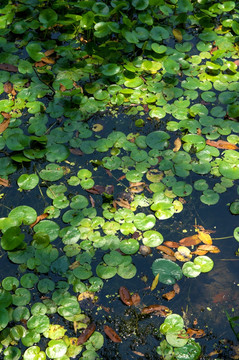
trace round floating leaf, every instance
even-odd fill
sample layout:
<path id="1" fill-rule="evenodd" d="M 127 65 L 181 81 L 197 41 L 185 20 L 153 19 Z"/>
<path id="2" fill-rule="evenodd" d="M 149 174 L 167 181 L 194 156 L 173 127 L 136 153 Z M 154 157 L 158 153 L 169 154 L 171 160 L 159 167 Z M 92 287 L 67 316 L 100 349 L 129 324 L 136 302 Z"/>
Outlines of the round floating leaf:
<path id="1" fill-rule="evenodd" d="M 137 269 L 136 269 L 135 265 L 131 264 L 125 265 L 126 264 L 122 264 L 118 266 L 117 273 L 119 276 L 125 279 L 129 279 L 133 278 L 136 274 L 137 273 Z"/>
<path id="2" fill-rule="evenodd" d="M 84 264 L 79 266 L 73 270 L 73 275 L 74 273 L 75 277 L 81 280 L 84 280 L 90 278 L 92 275 L 91 266 L 88 264 Z"/>
<path id="3" fill-rule="evenodd" d="M 60 228 L 58 224 L 53 221 L 49 220 L 43 220 L 34 226 L 34 230 L 36 233 L 39 232 L 47 234 L 49 237 L 50 241 L 54 241 L 58 236 Z"/>
<path id="4" fill-rule="evenodd" d="M 7 308 L 12 302 L 12 295 L 7 291 L 3 289 L 0 289 L 0 308 Z"/>
<path id="5" fill-rule="evenodd" d="M 46 350 L 46 354 L 49 358 L 54 359 L 60 358 L 64 356 L 65 355 L 67 351 L 67 347 L 66 343 L 62 340 L 61 339 L 59 340 L 50 340 L 48 344 L 48 346 Z"/>
<path id="6" fill-rule="evenodd" d="M 239 201 L 235 201 L 231 203 L 230 206 L 230 212 L 235 215 L 238 215 L 239 213 Z"/>
<path id="7" fill-rule="evenodd" d="M 67 159 L 70 153 L 69 149 L 64 145 L 60 144 L 54 144 L 50 146 L 47 149 L 46 157 L 49 162 L 55 162 L 55 161 L 59 162 L 63 161 Z"/>
<path id="8" fill-rule="evenodd" d="M 48 8 L 41 11 L 39 17 L 39 21 L 47 28 L 55 24 L 57 20 L 58 16 L 56 12 L 52 9 L 50 8 Z"/>
<path id="9" fill-rule="evenodd" d="M 36 346 L 31 346 L 24 352 L 23 356 L 23 360 L 45 360 L 46 358 L 45 352 L 41 351 L 40 347 Z"/>
<path id="10" fill-rule="evenodd" d="M 182 276 L 182 271 L 179 265 L 178 265 L 170 260 L 164 259 L 157 259 L 153 262 L 152 266 L 152 270 L 155 277 L 158 273 L 159 275 L 159 281 L 164 284 L 171 285 L 175 283 L 176 283 L 176 281 L 180 280 Z"/>
<path id="11" fill-rule="evenodd" d="M 183 274 L 187 277 L 192 278 L 199 276 L 201 272 L 201 267 L 190 261 L 183 264 L 182 270 Z"/>
<path id="12" fill-rule="evenodd" d="M 239 227 L 236 227 L 234 230 L 233 235 L 236 240 L 239 241 Z"/>
<path id="13" fill-rule="evenodd" d="M 199 344 L 197 343 L 192 339 L 188 339 L 188 340 L 187 344 L 182 347 L 176 348 L 174 349 L 174 353 L 176 357 L 177 360 L 186 360 L 184 359 L 190 360 L 194 360 L 199 359 L 201 352 L 201 348 Z"/>
<path id="14" fill-rule="evenodd" d="M 25 335 L 21 338 L 21 341 L 24 346 L 29 347 L 39 342 L 41 337 L 39 333 L 37 333 L 33 330 L 31 331 L 27 331 Z M 44 360 L 46 357 L 44 352 L 41 352 L 39 356 L 40 356 L 40 358 Z M 30 353 L 28 358 L 26 359 L 35 359 L 35 358 L 31 357 L 29 357 L 33 355 L 33 354 Z M 39 359 L 38 355 L 36 355 L 36 357 L 37 360 Z M 25 357 L 24 358 L 25 360 Z"/>
<path id="15" fill-rule="evenodd" d="M 134 223 L 137 229 L 143 231 L 149 230 L 154 227 L 155 223 L 156 223 L 156 219 L 154 215 L 147 215 L 143 213 L 138 213 L 135 215 L 134 222 Z"/>
<path id="16" fill-rule="evenodd" d="M 139 242 L 135 239 L 125 239 L 120 242 L 120 250 L 125 254 L 131 255 L 132 254 L 136 253 L 139 249 Z"/>
<path id="17" fill-rule="evenodd" d="M 194 264 L 200 266 L 201 272 L 207 272 L 211 271 L 214 265 L 214 263 L 212 259 L 207 256 L 199 256 L 194 259 Z"/>
<path id="18" fill-rule="evenodd" d="M 161 150 L 165 149 L 168 145 L 168 140 L 170 137 L 166 132 L 162 131 L 156 131 L 151 133 L 146 136 L 146 143 L 150 148 L 155 149 Z"/>
<path id="19" fill-rule="evenodd" d="M 188 341 L 188 339 L 186 331 L 184 329 L 180 331 L 180 337 L 178 336 L 179 334 L 177 333 L 167 333 L 166 335 L 166 339 L 168 343 L 172 346 L 180 348 L 181 347 L 186 345 Z"/>
<path id="20" fill-rule="evenodd" d="M 117 64 L 112 64 L 114 63 L 110 64 L 111 63 L 104 65 L 103 65 L 101 69 L 103 75 L 108 76 L 113 76 L 119 73 L 121 69 Z"/>
<path id="21" fill-rule="evenodd" d="M 208 189 L 208 185 L 205 179 L 200 179 L 194 182 L 194 188 L 199 191 L 203 191 Z"/>
<path id="22" fill-rule="evenodd" d="M 37 217 L 37 215 L 36 211 L 32 208 L 28 206 L 23 205 L 15 208 L 10 212 L 8 216 L 13 219 L 17 219 L 15 220 L 20 221 L 24 224 L 27 225 L 34 223 Z"/>
<path id="23" fill-rule="evenodd" d="M 219 194 L 214 191 L 210 189 L 203 191 L 203 193 L 200 197 L 201 202 L 202 202 L 208 205 L 214 205 L 218 202 L 220 198 Z"/>
<path id="24" fill-rule="evenodd" d="M 172 191 L 178 196 L 182 197 L 190 195 L 192 193 L 192 189 L 193 189 L 191 185 L 186 183 L 183 181 L 179 181 L 172 186 Z"/>
<path id="25" fill-rule="evenodd" d="M 114 250 L 109 253 L 104 255 L 103 260 L 104 258 L 105 263 L 110 266 L 117 266 L 121 264 L 123 260 L 122 255 L 117 251 Z"/>
<path id="26" fill-rule="evenodd" d="M 42 279 L 40 280 L 39 281 L 37 287 L 40 292 L 42 293 L 46 293 L 50 291 L 53 291 L 55 288 L 55 282 L 49 279 Z"/>
<path id="27" fill-rule="evenodd" d="M 140 11 L 144 10 L 148 7 L 149 3 L 149 0 L 133 0 L 132 3 L 132 4 L 135 8 L 135 9 Z"/>
<path id="28" fill-rule="evenodd" d="M 48 330 L 50 323 L 50 321 L 47 315 L 33 315 L 27 322 L 27 326 L 29 330 L 33 330 L 38 333 L 42 333 L 47 330 Z"/>
<path id="29" fill-rule="evenodd" d="M 27 288 L 29 289 L 34 287 L 34 286 L 38 281 L 38 276 L 36 276 L 36 275 L 32 273 L 27 273 L 29 274 L 25 274 L 21 277 L 20 282 L 22 287 Z"/>
<path id="30" fill-rule="evenodd" d="M 48 164 L 45 169 L 41 170 L 39 174 L 41 178 L 42 179 L 48 181 L 56 181 L 60 179 L 64 174 L 64 171 L 62 167 L 56 164 Z"/>
<path id="31" fill-rule="evenodd" d="M 163 238 L 162 234 L 157 231 L 151 230 L 149 230 L 143 233 L 143 237 L 142 241 L 144 245 L 151 247 L 155 247 L 161 245 L 164 239 Z"/>
<path id="32" fill-rule="evenodd" d="M 12 303 L 17 306 L 24 306 L 30 303 L 31 297 L 31 295 L 30 291 L 24 288 L 19 288 L 17 289 L 16 290 L 14 295 L 13 293 L 12 299 Z"/>
<path id="33" fill-rule="evenodd" d="M 131 182 L 140 182 L 142 180 L 143 174 L 140 172 L 136 170 L 129 170 L 126 174 L 126 179 Z"/>
<path id="34" fill-rule="evenodd" d="M 172 314 L 168 316 L 167 316 L 163 323 L 160 327 L 160 332 L 165 335 L 167 334 L 171 334 L 180 333 L 180 332 L 184 327 L 184 323 L 183 319 L 180 315 L 176 314 Z"/>
<path id="35" fill-rule="evenodd" d="M 4 278 L 2 281 L 2 285 L 3 289 L 7 290 L 8 291 L 15 290 L 19 285 L 19 280 L 17 278 L 11 276 Z"/>
<path id="36" fill-rule="evenodd" d="M 4 250 L 9 251 L 11 251 L 23 245 L 23 243 L 25 236 L 22 232 L 21 234 L 21 229 L 18 227 L 12 227 L 8 229 L 7 229 L 5 233 L 3 235 L 1 239 L 1 246 Z"/>
<path id="37" fill-rule="evenodd" d="M 220 162 L 219 166 L 219 170 L 221 174 L 225 177 L 230 179 L 235 180 L 239 179 L 239 162 L 233 164 L 228 162 L 224 160 Z"/>
<path id="38" fill-rule="evenodd" d="M 0 331 L 1 331 L 5 328 L 6 328 L 10 319 L 9 318 L 8 311 L 4 308 L 0 308 Z"/>
<path id="39" fill-rule="evenodd" d="M 96 272 L 97 276 L 103 279 L 107 279 L 111 278 L 115 276 L 117 272 L 117 268 L 112 266 L 108 266 L 104 263 L 99 263 L 96 268 Z"/>
<path id="40" fill-rule="evenodd" d="M 197 152 L 203 150 L 206 145 L 205 139 L 201 136 L 199 135 L 189 134 L 182 137 L 182 141 L 184 142 L 183 146 L 184 150 L 188 152 L 190 151 Z"/>
<path id="41" fill-rule="evenodd" d="M 30 190 L 36 187 L 39 181 L 39 177 L 35 174 L 29 174 L 31 175 L 26 174 L 22 174 L 18 179 L 17 182 L 19 187 L 24 190 Z"/>

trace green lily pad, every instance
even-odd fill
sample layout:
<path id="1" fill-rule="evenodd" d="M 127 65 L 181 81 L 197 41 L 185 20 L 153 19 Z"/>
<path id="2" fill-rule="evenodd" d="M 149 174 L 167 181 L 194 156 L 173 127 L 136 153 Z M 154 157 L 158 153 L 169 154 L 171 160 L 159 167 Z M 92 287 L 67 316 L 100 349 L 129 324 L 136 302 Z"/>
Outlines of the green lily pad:
<path id="1" fill-rule="evenodd" d="M 149 230 L 154 227 L 155 223 L 156 223 L 156 219 L 154 215 L 147 215 L 143 213 L 137 213 L 134 218 L 134 223 L 137 229 L 143 231 Z"/>
<path id="2" fill-rule="evenodd" d="M 214 191 L 210 189 L 206 189 L 208 190 L 204 190 L 203 193 L 200 197 L 201 202 L 202 202 L 208 205 L 214 205 L 218 202 L 220 198 L 219 194 Z"/>
<path id="3" fill-rule="evenodd" d="M 187 344 L 182 347 L 179 347 L 174 349 L 174 353 L 176 357 L 177 360 L 186 360 L 184 359 L 191 360 L 195 360 L 199 359 L 201 352 L 201 346 L 192 339 L 188 339 L 188 340 Z"/>
<path id="4" fill-rule="evenodd" d="M 149 230 L 143 233 L 143 237 L 142 241 L 144 245 L 151 247 L 156 247 L 162 244 L 163 240 L 164 240 L 162 234 L 157 231 L 153 230 Z"/>
<path id="5" fill-rule="evenodd" d="M 18 227 L 12 227 L 8 229 L 7 229 L 5 233 L 3 235 L 1 239 L 1 246 L 4 250 L 9 251 L 11 251 L 20 247 L 24 245 L 24 241 L 25 235 L 22 233 L 20 228 Z"/>
<path id="6" fill-rule="evenodd" d="M 184 323 L 183 319 L 180 315 L 176 314 L 172 314 L 168 316 L 167 316 L 163 323 L 160 327 L 160 332 L 165 335 L 168 334 L 172 334 L 179 333 L 184 327 Z"/>
<path id="7" fill-rule="evenodd" d="M 221 174 L 225 177 L 230 179 L 235 180 L 239 179 L 239 163 L 235 163 L 233 164 L 228 162 L 224 160 L 220 162 L 219 166 L 219 170 Z"/>
<path id="8" fill-rule="evenodd" d="M 120 250 L 125 254 L 130 255 L 136 253 L 139 249 L 139 242 L 135 239 L 125 239 L 120 242 Z"/>
<path id="9" fill-rule="evenodd" d="M 133 264 L 122 264 L 118 266 L 117 270 L 117 274 L 124 279 L 129 279 L 133 278 L 136 274 L 137 273 L 137 269 L 135 265 Z"/>
<path id="10" fill-rule="evenodd" d="M 15 220 L 20 221 L 24 224 L 27 225 L 34 223 L 37 217 L 37 215 L 36 211 L 32 208 L 28 206 L 23 205 L 15 208 L 10 212 L 8 216 L 13 219 L 17 219 Z"/>
<path id="11" fill-rule="evenodd" d="M 214 265 L 214 263 L 212 259 L 207 256 L 197 256 L 194 260 L 194 264 L 197 265 L 199 265 L 201 269 L 201 272 L 207 272 L 211 271 Z"/>
<path id="12" fill-rule="evenodd" d="M 22 174 L 18 179 L 17 182 L 19 187 L 24 190 L 30 190 L 36 187 L 39 181 L 39 177 L 35 174 L 29 174 L 31 175 L 26 174 Z"/>
<path id="13" fill-rule="evenodd" d="M 182 271 L 179 265 L 178 265 L 170 260 L 164 259 L 157 259 L 153 262 L 152 266 L 152 270 L 155 277 L 158 273 L 159 275 L 159 281 L 164 284 L 171 285 L 175 283 L 176 283 L 176 281 L 180 280 L 182 276 Z"/>
<path id="14" fill-rule="evenodd" d="M 60 179 L 64 174 L 64 171 L 62 167 L 56 164 L 48 164 L 45 169 L 41 170 L 39 174 L 41 178 L 42 179 L 48 181 L 56 181 Z"/>
<path id="15" fill-rule="evenodd" d="M 146 143 L 150 148 L 155 149 L 161 150 L 165 149 L 168 145 L 168 140 L 170 137 L 166 132 L 162 131 L 156 131 L 151 133 L 146 136 Z"/>
<path id="16" fill-rule="evenodd" d="M 109 266 L 104 263 L 101 263 L 97 265 L 96 269 L 96 273 L 98 277 L 103 279 L 107 279 L 111 278 L 115 276 L 117 272 L 117 268 L 112 266 Z"/>
<path id="17" fill-rule="evenodd" d="M 192 278 L 199 276 L 201 272 L 201 267 L 198 265 L 190 261 L 189 261 L 185 263 L 184 262 L 182 269 L 183 274 L 187 277 Z"/>
<path id="18" fill-rule="evenodd" d="M 46 359 L 46 355 L 44 351 L 41 351 L 40 347 L 36 346 L 32 346 L 27 349 L 26 350 L 23 355 L 23 360 L 44 360 Z"/>

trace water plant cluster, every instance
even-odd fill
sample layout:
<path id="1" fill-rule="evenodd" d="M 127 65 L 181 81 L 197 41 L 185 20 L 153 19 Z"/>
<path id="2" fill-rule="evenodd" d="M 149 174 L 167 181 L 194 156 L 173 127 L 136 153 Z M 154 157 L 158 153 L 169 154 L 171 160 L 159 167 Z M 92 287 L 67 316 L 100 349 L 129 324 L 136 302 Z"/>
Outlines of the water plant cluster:
<path id="1" fill-rule="evenodd" d="M 235 185 L 239 177 L 238 133 L 239 103 L 239 15 L 235 1 L 182 0 L 80 1 L 57 0 L 52 2 L 37 0 L 21 0 L 17 2 L 2 0 L 0 11 L 0 177 L 2 199 L 7 206 L 9 188 L 16 186 L 22 197 L 21 203 L 11 208 L 2 208 L 0 221 L 1 239 L 1 256 L 5 256 L 21 270 L 18 275 L 1 278 L 0 297 L 0 348 L 4 360 L 31 359 L 97 359 L 104 344 L 104 332 L 97 328 L 84 342 L 78 340 L 79 335 L 93 320 L 81 308 L 78 296 L 84 294 L 96 296 L 104 285 L 105 281 L 114 277 L 130 280 L 138 275 L 133 255 L 138 254 L 142 245 L 152 252 L 152 272 L 161 284 L 172 285 L 183 277 L 196 277 L 213 269 L 213 260 L 204 253 L 192 253 L 190 246 L 182 246 L 176 262 L 165 258 L 154 249 L 166 241 L 159 230 L 161 222 L 176 216 L 183 211 L 192 195 L 198 194 L 202 203 L 211 206 L 220 201 L 220 195 Z M 183 317 L 172 313 L 160 322 L 159 332 L 162 340 L 154 351 L 165 359 L 198 359 L 201 351 L 200 346 L 195 340 L 187 337 Z M 239 202 L 236 198 L 230 207 L 231 214 L 239 214 Z M 211 245 L 210 239 L 201 231 L 201 242 Z M 31 196 L 41 200 L 30 207 L 28 200 Z M 234 235 L 239 242 L 239 229 L 235 228 Z M 114 127 L 114 122 L 122 123 L 119 130 Z M 74 327 L 75 335 L 68 331 L 68 326 Z"/>

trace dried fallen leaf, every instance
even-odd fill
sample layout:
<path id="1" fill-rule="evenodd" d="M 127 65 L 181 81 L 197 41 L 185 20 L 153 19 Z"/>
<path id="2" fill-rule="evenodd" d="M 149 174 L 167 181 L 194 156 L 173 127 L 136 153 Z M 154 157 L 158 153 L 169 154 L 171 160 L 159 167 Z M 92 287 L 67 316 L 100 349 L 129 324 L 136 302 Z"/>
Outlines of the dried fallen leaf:
<path id="1" fill-rule="evenodd" d="M 176 293 L 175 292 L 174 290 L 171 291 L 166 293 L 162 295 L 162 297 L 169 301 L 170 300 L 174 298 Z"/>
<path id="2" fill-rule="evenodd" d="M 9 187 L 10 185 L 9 181 L 5 179 L 1 178 L 0 179 L 0 185 L 4 186 L 5 187 Z"/>
<path id="3" fill-rule="evenodd" d="M 196 338 L 200 338 L 205 336 L 206 334 L 204 330 L 202 329 L 196 329 L 188 328 L 187 331 L 186 331 L 190 338 L 192 337 Z"/>
<path id="4" fill-rule="evenodd" d="M 181 31 L 182 30 L 177 29 L 173 29 L 173 34 L 175 38 L 178 42 L 182 42 L 183 37 Z"/>
<path id="5" fill-rule="evenodd" d="M 212 239 L 210 235 L 210 234 L 204 232 L 198 231 L 198 236 L 201 241 L 205 244 L 210 245 L 212 245 Z"/>
<path id="6" fill-rule="evenodd" d="M 236 145 L 223 140 L 214 141 L 208 140 L 206 140 L 206 144 L 220 149 L 239 149 Z"/>
<path id="7" fill-rule="evenodd" d="M 30 228 L 32 228 L 38 223 L 42 220 L 43 220 L 49 216 L 49 214 L 48 213 L 44 213 L 38 216 L 37 217 L 36 221 L 30 225 Z"/>
<path id="8" fill-rule="evenodd" d="M 176 294 L 179 294 L 180 292 L 180 288 L 178 284 L 174 284 L 173 288 Z"/>
<path id="9" fill-rule="evenodd" d="M 157 287 L 159 279 L 159 272 L 155 277 L 152 283 L 151 287 L 151 291 L 152 291 Z"/>
<path id="10" fill-rule="evenodd" d="M 8 127 L 10 122 L 10 119 L 7 119 L 3 121 L 0 125 L 0 134 L 4 132 Z"/>
<path id="11" fill-rule="evenodd" d="M 219 253 L 220 251 L 220 250 L 217 246 L 211 245 L 199 245 L 197 249 L 197 250 L 201 251 L 199 250 L 202 250 L 213 253 Z"/>
<path id="12" fill-rule="evenodd" d="M 121 301 L 128 306 L 131 306 L 133 304 L 131 296 L 129 291 L 126 287 L 122 286 L 119 289 L 119 293 Z"/>
<path id="13" fill-rule="evenodd" d="M 83 152 L 81 150 L 73 148 L 71 148 L 70 151 L 72 154 L 82 156 L 83 154 Z"/>
<path id="14" fill-rule="evenodd" d="M 85 300 L 85 299 L 89 299 L 93 300 L 94 298 L 94 293 L 93 293 L 89 291 L 86 291 L 82 293 L 77 297 L 79 298 L 77 298 L 79 302 Z"/>
<path id="15" fill-rule="evenodd" d="M 92 126 L 92 130 L 95 132 L 99 132 L 103 130 L 103 125 L 101 124 L 95 124 Z"/>
<path id="16" fill-rule="evenodd" d="M 159 312 L 157 313 L 161 314 L 159 315 L 164 317 L 168 315 L 171 311 L 169 308 L 163 305 L 149 305 L 151 306 L 144 307 L 141 311 L 142 314 L 149 314 L 155 312 Z"/>
<path id="17" fill-rule="evenodd" d="M 76 261 L 72 263 L 69 267 L 70 270 L 74 270 L 76 268 L 80 266 L 80 262 L 78 261 Z"/>
<path id="18" fill-rule="evenodd" d="M 177 138 L 174 142 L 174 146 L 173 151 L 176 152 L 180 150 L 182 143 L 180 138 Z"/>
<path id="19" fill-rule="evenodd" d="M 173 256 L 174 256 L 174 251 L 168 247 L 164 245 L 160 245 L 156 247 L 157 249 L 168 255 Z"/>
<path id="20" fill-rule="evenodd" d="M 13 88 L 12 84 L 10 83 L 12 82 L 7 81 L 4 85 L 4 92 L 5 92 L 9 94 L 12 92 Z"/>
<path id="21" fill-rule="evenodd" d="M 165 240 L 164 245 L 171 248 L 177 248 L 181 245 L 179 243 L 172 241 L 166 241 Z"/>
<path id="22" fill-rule="evenodd" d="M 80 345 L 85 343 L 90 337 L 94 332 L 96 328 L 96 325 L 93 323 L 89 325 L 82 333 L 78 338 L 77 341 L 77 345 Z"/>
<path id="23" fill-rule="evenodd" d="M 142 353 L 137 351 L 132 351 L 133 353 L 139 356 L 145 357 L 144 356 L 146 355 Z"/>
<path id="24" fill-rule="evenodd" d="M 55 60 L 51 58 L 47 57 L 44 57 L 40 60 L 43 62 L 47 64 L 55 64 Z"/>
<path id="25" fill-rule="evenodd" d="M 113 342 L 118 343 L 122 342 L 121 338 L 119 336 L 112 328 L 107 325 L 104 325 L 104 331 L 105 333 Z"/>
<path id="26" fill-rule="evenodd" d="M 131 207 L 128 201 L 120 198 L 117 200 L 115 200 L 115 203 L 119 206 L 125 208 L 131 209 Z"/>
<path id="27" fill-rule="evenodd" d="M 144 190 L 144 186 L 136 186 L 138 187 L 134 186 L 136 187 L 132 187 L 128 190 L 132 193 L 139 193 L 143 191 Z"/>
<path id="28" fill-rule="evenodd" d="M 8 64 L 2 63 L 4 64 L 0 64 L 0 70 L 3 70 L 11 72 L 18 72 L 18 68 L 16 66 L 9 64 Z"/>
<path id="29" fill-rule="evenodd" d="M 176 259 L 183 262 L 187 262 L 187 261 L 191 260 L 192 257 L 190 249 L 185 246 L 180 246 L 178 247 L 178 251 L 176 251 L 174 255 Z"/>
<path id="30" fill-rule="evenodd" d="M 207 254 L 209 252 L 205 250 L 201 250 L 197 249 L 195 251 L 191 252 L 194 256 L 195 255 L 202 256 Z"/>
<path id="31" fill-rule="evenodd" d="M 89 195 L 90 201 L 91 204 L 94 209 L 95 206 L 95 201 L 91 195 Z"/>
<path id="32" fill-rule="evenodd" d="M 54 53 L 56 51 L 54 49 L 50 49 L 50 50 L 45 51 L 44 55 L 47 57 L 48 57 Z"/>
<path id="33" fill-rule="evenodd" d="M 196 235 L 189 236 L 184 238 L 179 241 L 180 243 L 180 245 L 189 246 L 191 246 L 199 244 L 201 241 L 201 240 L 198 235 L 199 234 L 194 234 Z"/>

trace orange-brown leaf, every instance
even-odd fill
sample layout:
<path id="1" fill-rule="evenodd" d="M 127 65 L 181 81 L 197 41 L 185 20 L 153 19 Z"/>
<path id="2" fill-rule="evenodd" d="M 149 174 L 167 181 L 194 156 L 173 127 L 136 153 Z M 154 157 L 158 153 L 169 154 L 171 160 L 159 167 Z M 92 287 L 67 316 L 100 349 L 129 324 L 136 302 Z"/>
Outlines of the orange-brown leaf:
<path id="1" fill-rule="evenodd" d="M 89 291 L 86 291 L 82 293 L 77 297 L 79 298 L 77 298 L 79 302 L 85 300 L 85 299 L 89 299 L 93 300 L 94 298 L 94 293 L 93 293 Z"/>
<path id="2" fill-rule="evenodd" d="M 178 242 L 170 241 L 166 241 L 165 240 L 164 245 L 171 248 L 177 248 L 181 245 L 177 243 Z"/>
<path id="3" fill-rule="evenodd" d="M 70 148 L 70 151 L 72 154 L 82 156 L 83 154 L 83 152 L 82 151 L 78 149 Z"/>
<path id="4" fill-rule="evenodd" d="M 195 251 L 191 252 L 193 255 L 197 255 L 200 256 L 205 255 L 209 252 L 205 250 L 196 249 Z"/>
<path id="5" fill-rule="evenodd" d="M 178 152 L 180 150 L 182 143 L 180 138 L 176 138 L 176 140 L 174 142 L 174 146 L 173 150 L 174 152 Z"/>
<path id="6" fill-rule="evenodd" d="M 163 305 L 149 305 L 151 306 L 144 307 L 141 311 L 142 314 L 149 314 L 154 312 L 158 312 L 161 316 L 166 316 L 170 313 L 170 309 L 167 307 Z"/>
<path id="7" fill-rule="evenodd" d="M 198 231 L 198 236 L 201 241 L 205 244 L 208 245 L 212 245 L 212 239 L 210 235 L 210 234 L 204 232 Z"/>
<path id="8" fill-rule="evenodd" d="M 47 57 L 44 57 L 40 60 L 43 62 L 47 64 L 54 64 L 55 62 L 55 60 Z"/>
<path id="9" fill-rule="evenodd" d="M 118 343 L 122 342 L 121 338 L 119 336 L 112 328 L 107 325 L 104 325 L 104 331 L 105 333 L 113 342 Z"/>
<path id="10" fill-rule="evenodd" d="M 178 284 L 174 284 L 173 288 L 176 294 L 179 294 L 180 292 L 180 288 Z"/>
<path id="11" fill-rule="evenodd" d="M 188 328 L 187 331 L 187 333 L 190 337 L 191 339 L 191 337 L 198 338 L 204 337 L 206 335 L 204 330 L 202 329 L 196 329 Z"/>
<path id="12" fill-rule="evenodd" d="M 125 304 L 129 306 L 131 306 L 133 304 L 131 296 L 129 291 L 126 287 L 122 286 L 119 289 L 119 293 L 121 301 Z"/>
<path id="13" fill-rule="evenodd" d="M 174 290 L 171 291 L 166 293 L 162 295 L 162 297 L 169 301 L 170 300 L 174 298 L 176 293 L 175 292 Z"/>
<path id="14" fill-rule="evenodd" d="M 199 234 L 194 234 L 196 235 L 189 236 L 184 238 L 179 241 L 180 243 L 180 245 L 189 246 L 191 246 L 199 244 L 201 241 L 201 240 L 198 235 Z"/>
<path id="15" fill-rule="evenodd" d="M 16 66 L 9 64 L 8 64 L 2 63 L 4 64 L 0 64 L 0 70 L 3 70 L 11 72 L 18 72 L 18 68 Z"/>
<path id="16" fill-rule="evenodd" d="M 30 225 L 30 228 L 33 228 L 36 224 L 42 220 L 43 220 L 49 216 L 49 214 L 48 213 L 44 213 L 38 216 L 37 217 L 36 221 Z"/>
<path id="17" fill-rule="evenodd" d="M 4 186 L 5 187 L 9 187 L 10 185 L 9 181 L 5 179 L 1 178 L 0 179 L 0 185 Z"/>
<path id="18" fill-rule="evenodd" d="M 96 325 L 93 323 L 89 325 L 82 333 L 78 338 L 77 341 L 77 345 L 80 345 L 85 343 L 94 332 L 96 328 Z"/>
<path id="19" fill-rule="evenodd" d="M 50 49 L 50 50 L 45 51 L 44 55 L 47 57 L 53 54 L 55 51 L 54 49 Z"/>
<path id="20" fill-rule="evenodd" d="M 131 207 L 128 201 L 120 198 L 117 200 L 115 200 L 115 203 L 119 206 L 125 208 L 131 209 Z"/>
<path id="21" fill-rule="evenodd" d="M 239 149 L 236 145 L 223 140 L 214 141 L 208 140 L 206 140 L 206 144 L 220 149 Z"/>
<path id="22" fill-rule="evenodd" d="M 160 245 L 156 247 L 157 249 L 168 255 L 173 256 L 174 256 L 174 251 L 168 247 L 164 245 Z"/>
<path id="23" fill-rule="evenodd" d="M 3 121 L 0 125 L 0 134 L 4 132 L 8 127 L 10 122 L 10 119 L 7 119 Z"/>
<path id="24" fill-rule="evenodd" d="M 90 201 L 91 204 L 94 209 L 95 206 L 95 201 L 91 195 L 89 195 Z"/>
<path id="25" fill-rule="evenodd" d="M 13 88 L 12 84 L 10 83 L 12 82 L 7 81 L 4 85 L 4 92 L 5 92 L 9 94 L 12 92 Z"/>
<path id="26" fill-rule="evenodd" d="M 219 253 L 220 251 L 220 250 L 217 246 L 211 245 L 199 245 L 197 249 L 198 250 L 202 250 L 213 253 Z"/>
<path id="27" fill-rule="evenodd" d="M 174 30 L 173 28 L 173 34 L 175 38 L 178 42 L 182 42 L 183 37 L 182 34 L 181 30 L 175 28 Z"/>

